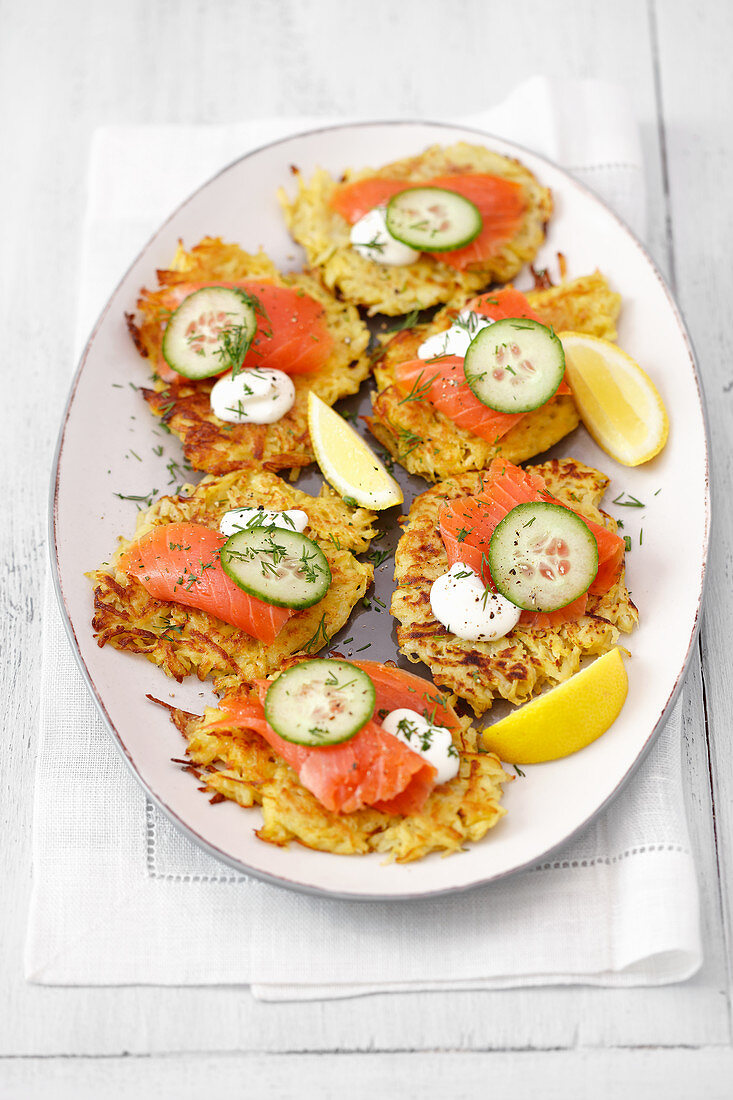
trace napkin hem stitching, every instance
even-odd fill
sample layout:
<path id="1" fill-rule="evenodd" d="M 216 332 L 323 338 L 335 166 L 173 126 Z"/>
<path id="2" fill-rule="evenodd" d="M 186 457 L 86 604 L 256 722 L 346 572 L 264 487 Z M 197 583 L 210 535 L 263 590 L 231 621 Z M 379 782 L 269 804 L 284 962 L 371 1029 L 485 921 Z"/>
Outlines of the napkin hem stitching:
<path id="1" fill-rule="evenodd" d="M 595 857 L 589 859 L 561 860 L 541 864 L 529 869 L 533 872 L 549 870 L 591 867 L 599 865 L 611 865 L 635 855 L 666 851 L 690 855 L 690 850 L 685 846 L 678 844 L 666 844 L 661 843 L 637 846 L 624 851 L 615 856 Z"/>
<path id="2" fill-rule="evenodd" d="M 154 805 L 146 799 L 146 865 L 149 878 L 170 882 L 231 884 L 246 883 L 254 884 L 254 880 L 247 875 L 205 874 L 182 872 L 166 872 L 159 869 L 158 864 L 157 833 L 157 819 Z M 658 852 L 672 852 L 691 855 L 689 848 L 680 844 L 658 843 L 641 845 L 626 849 L 613 856 L 600 856 L 581 859 L 548 861 L 527 869 L 529 873 L 533 873 L 551 870 L 586 868 L 598 866 L 611 866 L 633 856 Z"/>
<path id="3" fill-rule="evenodd" d="M 181 872 L 164 872 L 158 869 L 157 837 L 156 832 L 157 824 L 155 808 L 152 802 L 146 798 L 146 867 L 149 878 L 166 881 L 190 883 L 207 882 L 224 884 L 253 883 L 252 877 L 244 875 L 216 875 Z"/>
<path id="4" fill-rule="evenodd" d="M 585 172 L 598 171 L 616 170 L 620 169 L 636 171 L 641 171 L 641 165 L 630 163 L 618 162 L 616 163 L 610 163 L 566 166 L 564 170 L 568 172 L 576 172 L 581 171 Z"/>

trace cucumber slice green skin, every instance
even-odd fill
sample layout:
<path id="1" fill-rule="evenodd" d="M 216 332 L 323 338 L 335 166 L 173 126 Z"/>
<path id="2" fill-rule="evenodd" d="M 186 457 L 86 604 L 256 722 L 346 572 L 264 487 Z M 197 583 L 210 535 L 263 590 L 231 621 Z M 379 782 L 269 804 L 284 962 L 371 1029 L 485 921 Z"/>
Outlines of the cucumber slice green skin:
<path id="1" fill-rule="evenodd" d="M 306 660 L 280 674 L 266 693 L 264 706 L 266 719 L 278 735 L 288 741 L 310 747 L 325 747 L 341 743 L 354 737 L 373 716 L 376 700 L 374 684 L 365 672 L 346 661 L 333 658 Z"/>
<path id="2" fill-rule="evenodd" d="M 547 502 L 526 502 L 511 509 L 495 528 L 490 544 L 488 557 L 490 573 L 498 592 L 523 610 L 548 613 L 562 609 L 586 592 L 598 573 L 598 549 L 595 537 L 583 519 L 566 507 Z"/>
<path id="3" fill-rule="evenodd" d="M 220 551 L 221 564 L 224 571 L 237 586 L 252 596 L 274 606 L 301 609 L 307 608 L 319 602 L 328 590 L 332 577 L 328 561 L 320 547 L 310 539 L 298 532 L 272 527 L 252 527 L 237 532 L 226 541 Z"/>
<path id="4" fill-rule="evenodd" d="M 467 383 L 478 400 L 491 409 L 505 413 L 526 413 L 541 407 L 554 395 L 563 379 L 565 368 L 565 357 L 561 342 L 551 329 L 531 319 L 523 318 L 509 318 L 497 321 L 479 332 L 470 345 L 464 360 L 464 371 Z"/>
<path id="5" fill-rule="evenodd" d="M 459 249 L 471 243 L 479 234 L 483 226 L 481 213 L 474 203 L 458 193 L 440 187 L 412 187 L 398 193 L 387 204 L 385 219 L 387 229 L 391 236 L 409 246 L 420 251 L 437 253 Z"/>
<path id="6" fill-rule="evenodd" d="M 162 340 L 162 353 L 169 366 L 184 377 L 196 380 L 207 378 L 232 369 L 240 369 L 257 330 L 256 311 L 248 296 L 243 291 L 219 286 L 212 286 L 199 289 L 186 297 L 169 319 Z"/>

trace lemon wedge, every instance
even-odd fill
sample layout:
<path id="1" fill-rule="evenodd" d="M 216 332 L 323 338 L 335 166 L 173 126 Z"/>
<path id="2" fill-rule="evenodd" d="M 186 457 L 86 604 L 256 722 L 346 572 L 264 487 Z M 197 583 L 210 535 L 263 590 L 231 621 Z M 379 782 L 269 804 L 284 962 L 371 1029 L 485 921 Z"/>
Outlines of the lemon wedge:
<path id="1" fill-rule="evenodd" d="M 615 344 L 597 337 L 571 332 L 557 333 L 562 343 L 566 359 L 566 376 L 585 427 L 596 442 L 604 451 L 623 465 L 635 466 L 650 460 L 662 450 L 668 438 L 669 422 L 665 407 L 655 385 L 641 367 Z"/>
<path id="2" fill-rule="evenodd" d="M 557 687 L 483 730 L 484 747 L 494 752 L 505 762 L 519 764 L 541 763 L 567 756 L 585 747 L 609 729 L 621 711 L 627 695 L 628 681 L 620 650 L 616 647 Z"/>
<path id="3" fill-rule="evenodd" d="M 308 426 L 317 462 L 324 476 L 343 498 L 365 508 L 383 510 L 403 502 L 404 497 L 400 486 L 362 438 L 344 419 L 311 391 L 308 400 Z"/>

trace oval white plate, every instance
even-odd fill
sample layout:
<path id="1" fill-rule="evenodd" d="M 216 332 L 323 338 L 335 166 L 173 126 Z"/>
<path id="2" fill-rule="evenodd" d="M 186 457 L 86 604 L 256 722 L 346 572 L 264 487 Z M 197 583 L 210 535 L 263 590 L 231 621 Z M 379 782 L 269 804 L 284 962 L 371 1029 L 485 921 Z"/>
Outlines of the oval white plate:
<path id="1" fill-rule="evenodd" d="M 620 221 L 596 197 L 550 162 L 510 144 L 469 130 L 437 124 L 381 123 L 322 129 L 265 146 L 231 165 L 186 201 L 157 232 L 119 284 L 89 340 L 74 383 L 61 433 L 52 493 L 52 543 L 56 558 L 58 591 L 76 656 L 102 715 L 135 776 L 162 810 L 198 844 L 236 868 L 287 886 L 355 898 L 414 897 L 483 884 L 536 861 L 579 829 L 615 794 L 651 744 L 680 685 L 697 629 L 709 528 L 708 466 L 701 396 L 689 339 L 671 296 L 647 254 Z M 641 469 L 623 469 L 597 449 L 581 427 L 556 449 L 605 470 L 613 478 L 605 506 L 623 521 L 634 546 L 628 560 L 628 582 L 641 614 L 641 626 L 629 639 L 629 698 L 620 717 L 607 735 L 571 758 L 531 768 L 505 791 L 506 817 L 483 841 L 450 858 L 430 857 L 413 865 L 384 865 L 380 855 L 351 859 L 309 851 L 296 844 L 281 850 L 256 839 L 259 814 L 226 802 L 212 808 L 192 777 L 170 761 L 182 755 L 183 743 L 164 711 L 145 700 L 146 692 L 192 710 L 201 710 L 206 692 L 198 682 L 178 686 L 144 659 L 97 647 L 91 632 L 92 594 L 84 573 L 109 557 L 118 534 L 134 530 L 135 505 L 113 495 L 171 491 L 164 461 L 152 452 L 161 439 L 142 400 L 127 383 L 145 383 L 148 375 L 127 334 L 123 313 L 133 309 L 140 287 L 154 285 L 156 268 L 167 266 L 180 237 L 189 247 L 205 235 L 219 235 L 254 251 L 260 243 L 282 269 L 299 265 L 275 199 L 277 187 L 290 184 L 292 163 L 307 174 L 319 164 L 337 175 L 348 165 L 377 165 L 420 151 L 433 142 L 482 141 L 503 154 L 520 157 L 554 193 L 556 211 L 538 265 L 554 267 L 557 250 L 567 257 L 570 277 L 600 268 L 624 299 L 618 342 L 650 371 L 670 412 L 671 436 L 663 454 Z M 343 633 L 374 643 L 365 656 L 384 660 L 396 656 L 389 616 L 377 607 L 358 615 Z M 614 507 L 609 502 L 623 491 L 646 503 L 644 510 Z M 391 563 L 379 570 L 377 593 L 388 603 Z M 411 494 L 426 486 L 418 479 L 407 479 Z"/>

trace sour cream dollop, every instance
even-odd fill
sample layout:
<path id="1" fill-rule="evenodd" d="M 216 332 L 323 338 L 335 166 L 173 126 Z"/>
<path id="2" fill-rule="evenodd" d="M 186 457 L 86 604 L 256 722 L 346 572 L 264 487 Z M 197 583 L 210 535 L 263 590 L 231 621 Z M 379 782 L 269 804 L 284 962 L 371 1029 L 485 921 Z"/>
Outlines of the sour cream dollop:
<path id="1" fill-rule="evenodd" d="M 382 721 L 382 728 L 400 740 L 409 748 L 420 755 L 437 770 L 436 784 L 446 783 L 458 773 L 460 761 L 458 753 L 453 743 L 451 733 L 446 727 L 432 725 L 424 716 L 409 708 L 399 708 L 388 713 Z"/>
<path id="2" fill-rule="evenodd" d="M 418 358 L 426 360 L 446 355 L 465 356 L 471 343 L 479 331 L 491 325 L 493 320 L 469 310 L 465 309 L 460 312 L 450 328 L 427 338 L 419 347 L 417 352 Z"/>
<path id="3" fill-rule="evenodd" d="M 498 593 L 488 592 L 480 576 L 470 567 L 458 561 L 432 584 L 430 595 L 431 607 L 435 616 L 448 631 L 467 641 L 488 641 L 503 637 L 517 624 L 522 610 Z"/>
<path id="4" fill-rule="evenodd" d="M 420 253 L 391 236 L 386 225 L 386 207 L 379 206 L 374 208 L 357 221 L 351 228 L 350 239 L 352 247 L 365 258 L 387 266 L 401 266 L 413 263 L 418 259 Z"/>
<path id="5" fill-rule="evenodd" d="M 266 528 L 273 527 L 302 533 L 309 522 L 307 513 L 298 509 L 291 509 L 283 511 L 255 508 L 240 508 L 226 511 L 220 520 L 220 533 L 228 537 L 242 530 Z"/>
<path id="6" fill-rule="evenodd" d="M 293 406 L 295 399 L 295 389 L 291 378 L 282 371 L 264 368 L 242 370 L 235 376 L 230 372 L 219 378 L 213 387 L 210 396 L 211 411 L 221 420 L 238 424 L 246 423 L 269 424 L 281 419 Z"/>

